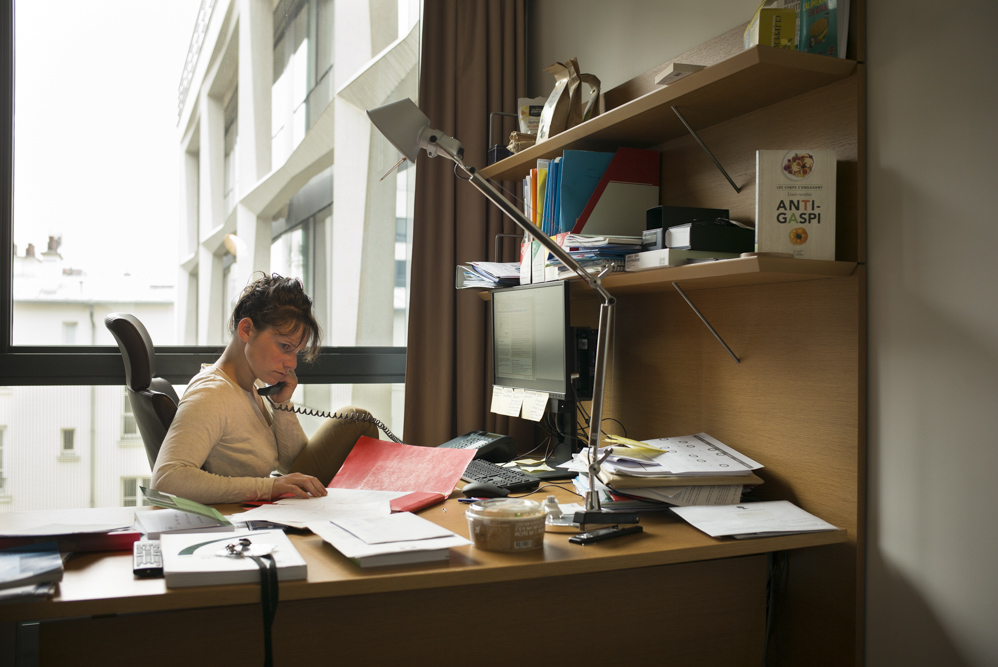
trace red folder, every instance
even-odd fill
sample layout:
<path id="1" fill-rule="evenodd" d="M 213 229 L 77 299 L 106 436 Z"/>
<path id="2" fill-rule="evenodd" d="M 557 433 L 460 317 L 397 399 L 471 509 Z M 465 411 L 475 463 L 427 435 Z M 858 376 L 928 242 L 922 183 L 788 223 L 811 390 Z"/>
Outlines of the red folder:
<path id="1" fill-rule="evenodd" d="M 393 512 L 416 511 L 443 501 L 451 495 L 467 466 L 475 454 L 474 450 L 450 448 L 421 447 L 379 440 L 363 436 L 356 443 L 339 471 L 329 483 L 328 488 L 336 488 L 411 492 L 407 495 L 393 500 L 391 506 Z"/>
<path id="2" fill-rule="evenodd" d="M 600 236 L 641 236 L 646 224 L 646 210 L 659 204 L 660 167 L 661 155 L 658 151 L 625 147 L 617 150 L 573 228 L 573 233 Z"/>

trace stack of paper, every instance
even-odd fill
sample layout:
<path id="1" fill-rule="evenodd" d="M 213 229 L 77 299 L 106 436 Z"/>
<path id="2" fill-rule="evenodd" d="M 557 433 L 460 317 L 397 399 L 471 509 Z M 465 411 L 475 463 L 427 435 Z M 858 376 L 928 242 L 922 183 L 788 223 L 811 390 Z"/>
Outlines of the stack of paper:
<path id="1" fill-rule="evenodd" d="M 309 524 L 309 528 L 346 557 L 361 567 L 383 566 L 449 560 L 449 548 L 471 544 L 468 540 L 415 514 L 404 512 L 379 517 L 363 518 L 342 518 L 327 522 Z"/>
<path id="2" fill-rule="evenodd" d="M 63 576 L 63 557 L 58 549 L 56 542 L 53 540 L 48 542 L 0 550 L 0 601 L 26 597 L 42 597 L 52 595 Z"/>
<path id="3" fill-rule="evenodd" d="M 607 458 L 602 462 L 599 480 L 605 487 L 597 489 L 607 497 L 608 507 L 633 507 L 637 498 L 637 506 L 661 503 L 671 506 L 710 505 L 727 505 L 740 501 L 744 487 L 761 484 L 762 480 L 753 472 L 763 466 L 705 433 L 700 433 L 689 436 L 667 437 L 644 441 L 637 441 L 618 437 L 610 439 L 612 446 Z M 586 451 L 577 455 L 577 465 L 586 466 Z M 585 485 L 587 477 L 580 475 L 576 485 Z"/>
<path id="4" fill-rule="evenodd" d="M 55 540 L 60 550 L 65 552 L 98 551 L 131 549 L 133 543 L 141 537 L 141 532 L 132 528 L 135 521 L 134 508 L 84 508 L 53 510 L 35 510 L 0 513 L 0 547 L 4 548 Z"/>

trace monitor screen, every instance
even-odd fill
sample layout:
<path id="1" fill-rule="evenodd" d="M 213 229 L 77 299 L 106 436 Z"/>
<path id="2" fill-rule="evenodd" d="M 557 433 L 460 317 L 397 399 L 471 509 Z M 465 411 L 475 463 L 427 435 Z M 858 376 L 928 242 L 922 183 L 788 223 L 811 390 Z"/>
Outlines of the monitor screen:
<path id="1" fill-rule="evenodd" d="M 494 290 L 491 297 L 492 313 L 493 375 L 495 385 L 545 392 L 558 399 L 566 399 L 569 389 L 570 378 L 569 357 L 569 306 L 568 285 L 563 280 Z"/>

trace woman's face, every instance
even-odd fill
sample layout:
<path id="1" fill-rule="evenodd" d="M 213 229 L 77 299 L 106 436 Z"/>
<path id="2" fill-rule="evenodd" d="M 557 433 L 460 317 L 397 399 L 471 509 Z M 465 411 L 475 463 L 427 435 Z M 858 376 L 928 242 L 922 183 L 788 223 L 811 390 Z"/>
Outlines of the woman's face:
<path id="1" fill-rule="evenodd" d="M 266 384 L 271 385 L 284 381 L 287 374 L 297 367 L 297 355 L 305 345 L 307 340 L 301 325 L 289 333 L 282 333 L 271 327 L 260 329 L 251 326 L 246 346 L 246 358 L 255 376 Z"/>

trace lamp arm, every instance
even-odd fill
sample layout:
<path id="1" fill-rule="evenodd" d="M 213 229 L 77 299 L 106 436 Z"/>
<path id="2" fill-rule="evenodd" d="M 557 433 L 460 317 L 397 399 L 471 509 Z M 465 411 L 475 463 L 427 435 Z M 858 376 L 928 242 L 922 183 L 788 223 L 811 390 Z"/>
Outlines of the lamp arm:
<path id="1" fill-rule="evenodd" d="M 440 153 L 454 161 L 468 176 L 467 180 L 489 200 L 517 224 L 523 232 L 536 240 L 565 265 L 569 267 L 587 283 L 603 300 L 600 309 L 594 369 L 593 399 L 591 404 L 588 440 L 589 463 L 588 468 L 589 489 L 586 495 L 586 511 L 601 512 L 599 497 L 596 487 L 601 462 L 609 452 L 600 457 L 599 448 L 606 369 L 616 299 L 602 285 L 602 279 L 608 268 L 594 276 L 587 272 L 582 265 L 549 236 L 543 233 L 514 205 L 472 167 L 467 167 L 463 162 L 463 150 L 458 142 L 440 132 L 430 138 Z M 435 157 L 437 150 L 426 148 L 428 154 Z M 457 144 L 456 151 L 450 141 Z"/>

